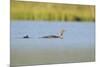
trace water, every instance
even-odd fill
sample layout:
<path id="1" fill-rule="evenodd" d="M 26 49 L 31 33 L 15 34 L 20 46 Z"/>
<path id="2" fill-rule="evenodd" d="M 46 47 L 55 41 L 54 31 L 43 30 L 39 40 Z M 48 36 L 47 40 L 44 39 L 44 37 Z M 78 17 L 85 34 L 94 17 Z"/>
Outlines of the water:
<path id="1" fill-rule="evenodd" d="M 66 63 L 87 62 L 91 62 L 95 60 L 95 25 L 92 21 L 91 23 L 81 22 L 80 23 L 78 22 L 69 23 L 61 22 L 55 22 L 37 21 L 11 21 L 11 65 L 30 65 L 47 64 L 62 63 Z M 65 30 L 64 34 L 64 38 L 62 39 L 51 39 L 39 38 L 39 37 L 47 35 L 53 35 L 51 34 L 57 35 L 61 29 L 63 29 Z M 32 38 L 26 39 L 21 38 L 26 35 L 28 35 Z"/>

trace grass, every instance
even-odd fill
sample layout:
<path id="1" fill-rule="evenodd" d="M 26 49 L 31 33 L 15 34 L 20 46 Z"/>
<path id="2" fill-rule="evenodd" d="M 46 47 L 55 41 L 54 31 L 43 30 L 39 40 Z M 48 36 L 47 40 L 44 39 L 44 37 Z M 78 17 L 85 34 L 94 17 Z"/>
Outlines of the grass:
<path id="1" fill-rule="evenodd" d="M 13 0 L 11 0 L 11 20 L 41 20 L 56 21 L 95 21 L 95 6 L 91 5 L 76 5 L 66 4 L 62 4 L 46 3 L 30 2 L 20 2 Z"/>

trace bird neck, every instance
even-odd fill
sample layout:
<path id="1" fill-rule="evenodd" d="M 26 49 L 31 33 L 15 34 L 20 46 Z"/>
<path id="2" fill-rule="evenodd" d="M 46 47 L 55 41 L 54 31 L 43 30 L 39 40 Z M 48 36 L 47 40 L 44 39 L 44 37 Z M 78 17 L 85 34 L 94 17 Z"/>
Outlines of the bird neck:
<path id="1" fill-rule="evenodd" d="M 60 36 L 63 36 L 64 32 L 60 32 Z"/>
<path id="2" fill-rule="evenodd" d="M 59 36 L 62 40 L 63 38 L 63 36 L 64 32 L 61 32 Z"/>
<path id="3" fill-rule="evenodd" d="M 61 40 L 62 38 L 63 40 L 63 36 L 59 36 Z"/>

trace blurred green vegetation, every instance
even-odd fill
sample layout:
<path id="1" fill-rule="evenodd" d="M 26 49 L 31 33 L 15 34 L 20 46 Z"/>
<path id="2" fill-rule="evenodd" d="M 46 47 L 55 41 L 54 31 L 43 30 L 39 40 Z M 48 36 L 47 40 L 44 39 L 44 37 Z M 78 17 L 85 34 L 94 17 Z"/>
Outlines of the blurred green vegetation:
<path id="1" fill-rule="evenodd" d="M 62 4 L 48 3 L 32 2 L 24 2 L 22 1 L 18 2 L 20 1 L 11 0 L 11 14 L 10 12 L 11 16 L 11 20 L 40 20 L 55 21 L 95 21 L 95 6 L 91 5 L 78 5 L 66 4 Z"/>

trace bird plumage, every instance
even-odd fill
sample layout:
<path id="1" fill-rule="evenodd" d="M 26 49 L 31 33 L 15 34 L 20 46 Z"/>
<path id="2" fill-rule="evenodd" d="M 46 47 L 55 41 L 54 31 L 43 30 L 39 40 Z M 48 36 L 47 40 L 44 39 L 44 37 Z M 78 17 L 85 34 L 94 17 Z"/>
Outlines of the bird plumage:
<path id="1" fill-rule="evenodd" d="M 61 30 L 59 34 L 60 35 L 52 35 L 40 37 L 41 38 L 59 38 L 63 39 L 64 30 Z"/>

